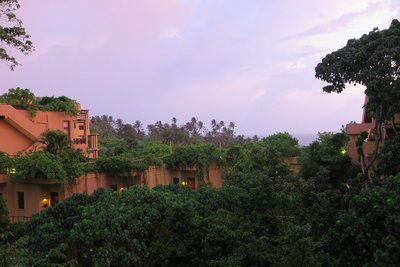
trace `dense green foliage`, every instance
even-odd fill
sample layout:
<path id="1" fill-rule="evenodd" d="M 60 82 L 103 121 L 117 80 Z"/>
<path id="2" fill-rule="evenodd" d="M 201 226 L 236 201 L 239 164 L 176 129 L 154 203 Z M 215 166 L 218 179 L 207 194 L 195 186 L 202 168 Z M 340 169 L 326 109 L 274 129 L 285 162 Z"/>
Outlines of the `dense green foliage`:
<path id="1" fill-rule="evenodd" d="M 234 123 L 229 125 L 213 120 L 211 132 L 205 129 L 203 123 L 195 118 L 180 127 L 174 118 L 171 124 L 158 123 L 148 126 L 147 136 L 139 121 L 132 125 L 106 116 L 92 118 L 92 122 L 103 138 L 101 158 L 94 164 L 86 164 L 87 169 L 94 169 L 116 176 L 129 176 L 134 171 L 141 171 L 148 165 L 165 165 L 172 169 L 196 168 L 200 171 L 213 164 L 223 164 L 226 168 L 223 187 L 215 189 L 202 186 L 197 192 L 184 185 L 159 186 L 153 189 L 135 186 L 121 192 L 98 190 L 92 196 L 77 194 L 35 216 L 25 224 L 9 224 L 6 219 L 7 209 L 0 195 L 0 266 L 398 266 L 400 261 L 400 206 L 400 138 L 398 132 L 381 148 L 382 156 L 370 171 L 373 181 L 365 182 L 365 175 L 352 165 L 346 151 L 347 136 L 343 133 L 324 133 L 308 147 L 300 148 L 296 139 L 285 133 L 278 133 L 263 139 L 245 139 L 234 135 Z M 388 31 L 375 31 L 357 40 L 350 40 L 346 48 L 328 55 L 317 68 L 318 77 L 333 84 L 324 90 L 341 92 L 345 82 L 358 82 L 366 85 L 368 93 L 377 93 L 373 76 L 377 70 L 376 82 L 393 81 L 381 97 L 385 98 L 392 93 L 392 85 L 398 87 L 398 51 L 392 44 L 398 44 L 398 22 L 394 21 Z M 60 132 L 48 132 L 43 135 L 44 150 L 14 159 L 0 152 L 0 167 L 16 166 L 16 176 L 36 178 L 57 178 L 61 181 L 82 171 L 80 162 L 82 154 L 71 149 Z M 299 157 L 302 164 L 300 173 L 293 173 L 286 161 L 292 157 Z M 356 142 L 359 154 L 363 157 L 362 144 L 368 135 L 362 132 Z M 387 67 L 391 66 L 381 75 L 378 68 L 382 65 Z M 383 47 L 380 55 L 378 45 Z"/>
<path id="2" fill-rule="evenodd" d="M 76 116 L 78 115 L 79 111 L 77 107 L 77 105 L 75 101 L 65 96 L 57 97 L 51 96 L 53 97 L 47 97 L 47 96 L 40 99 L 39 104 L 39 108 L 40 110 L 51 111 L 61 111 L 69 115 Z"/>
<path id="3" fill-rule="evenodd" d="M 220 149 L 226 148 L 234 144 L 242 144 L 245 139 L 243 135 L 235 135 L 235 125 L 232 121 L 226 126 L 224 121 L 217 122 L 216 120 L 211 120 L 211 129 L 208 131 L 203 122 L 194 117 L 188 122 L 178 126 L 176 118 L 172 118 L 171 123 L 164 123 L 158 120 L 156 123 L 147 125 L 147 134 L 145 131 L 141 122 L 137 120 L 134 124 L 125 123 L 120 119 L 115 119 L 111 116 L 102 115 L 104 116 L 95 116 L 91 118 L 91 122 L 92 132 L 97 132 L 100 136 L 100 140 L 123 140 L 129 145 L 126 147 L 134 148 L 142 142 L 152 142 L 166 144 L 172 147 L 175 145 L 182 145 L 208 143 L 214 145 Z"/>
<path id="4" fill-rule="evenodd" d="M 43 150 L 50 153 L 55 154 L 62 154 L 68 149 L 71 147 L 71 142 L 68 137 L 64 132 L 57 130 L 48 130 L 43 133 L 42 134 L 39 141 L 44 145 L 44 146 Z"/>
<path id="5" fill-rule="evenodd" d="M 8 208 L 5 200 L 1 194 L 0 197 L 0 231 L 3 228 L 6 223 L 7 225 L 8 219 Z"/>
<path id="6" fill-rule="evenodd" d="M 196 192 L 185 186 L 178 185 L 162 186 L 152 189 L 135 186 L 121 192 L 98 192 L 91 196 L 76 195 L 36 216 L 28 223 L 25 235 L 19 242 L 15 242 L 7 253 L 10 265 L 22 262 L 26 267 L 34 263 L 41 265 L 80 266 L 266 266 L 288 264 L 312 265 L 316 262 L 315 249 L 307 235 L 310 231 L 308 226 L 297 226 L 292 215 L 299 211 L 289 208 L 301 205 L 299 191 L 293 186 L 287 187 L 286 184 L 296 182 L 287 165 L 281 161 L 278 151 L 271 146 L 264 145 L 260 150 L 256 144 L 245 148 L 249 153 L 235 161 L 226 178 L 226 182 L 221 189 L 202 188 Z M 202 146 L 204 156 L 208 150 L 219 151 L 213 146 Z M 17 250 L 20 254 L 18 259 L 14 256 Z M 293 233 L 294 228 L 300 232 Z M 307 250 L 302 247 L 308 245 Z"/>
<path id="7" fill-rule="evenodd" d="M 340 212 L 335 224 L 324 237 L 322 241 L 326 251 L 328 251 L 330 264 L 334 266 L 397 266 L 400 261 L 400 233 L 399 228 L 400 212 L 400 208 L 398 204 L 400 201 L 400 173 L 396 176 L 388 177 L 383 181 L 371 187 L 363 188 L 360 192 L 349 197 L 349 207 Z"/>
<path id="8" fill-rule="evenodd" d="M 170 170 L 181 169 L 187 167 L 196 167 L 200 168 L 206 166 L 214 165 L 221 161 L 221 154 L 219 150 L 217 150 L 215 146 L 208 144 L 202 144 L 200 145 L 194 145 L 180 146 L 175 148 L 173 152 L 167 156 L 164 160 L 166 164 L 167 168 L 172 169 Z"/>
<path id="9" fill-rule="evenodd" d="M 67 177 L 67 174 L 63 167 L 63 166 L 59 157 L 48 152 L 33 152 L 26 156 L 19 157 L 15 159 L 14 164 L 16 169 L 16 173 L 11 177 L 16 181 L 22 181 L 28 179 L 54 179 L 61 183 L 65 181 Z"/>
<path id="10" fill-rule="evenodd" d="M 400 60 L 400 22 L 394 19 L 388 29 L 380 31 L 376 28 L 368 34 L 364 34 L 360 39 L 352 39 L 348 41 L 346 46 L 325 56 L 321 63 L 316 66 L 315 71 L 316 78 L 326 81 L 329 84 L 322 89 L 326 92 L 335 92 L 339 93 L 343 91 L 347 84 L 359 84 L 365 86 L 365 93 L 368 98 L 368 101 L 365 106 L 368 115 L 375 119 L 375 148 L 372 157 L 366 162 L 367 155 L 361 154 L 360 160 L 363 173 L 367 173 L 379 156 L 379 142 L 385 138 L 391 138 L 392 136 L 382 136 L 382 126 L 391 127 L 397 136 L 398 131 L 395 126 L 394 119 L 396 114 L 400 113 L 400 96 L 399 92 L 400 82 L 399 76 Z"/>
<path id="11" fill-rule="evenodd" d="M 4 152 L 0 151 L 0 168 L 7 168 L 11 167 L 12 164 L 12 160 L 8 154 Z"/>
<path id="12" fill-rule="evenodd" d="M 18 109 L 24 109 L 28 111 L 33 118 L 38 110 L 51 111 L 60 111 L 72 116 L 77 116 L 79 112 L 76 101 L 64 96 L 58 97 L 44 97 L 39 100 L 35 96 L 29 89 L 22 89 L 18 87 L 9 89 L 8 92 L 0 96 L 0 103 L 4 103 L 9 104 Z"/>
<path id="13" fill-rule="evenodd" d="M 349 179 L 356 176 L 357 170 L 352 166 L 350 157 L 346 154 L 347 135 L 343 133 L 329 134 L 331 133 L 326 133 L 322 134 L 319 134 L 319 138 L 303 150 L 301 175 L 306 179 L 315 179 L 316 187 L 322 190 L 336 188 L 342 183 L 347 181 Z"/>
<path id="14" fill-rule="evenodd" d="M 36 115 L 37 109 L 37 101 L 33 93 L 28 89 L 22 89 L 18 87 L 16 88 L 9 89 L 8 93 L 6 93 L 0 96 L 0 103 L 4 103 L 9 104 L 18 109 L 23 109 L 27 110 L 30 114 L 32 116 Z"/>
<path id="15" fill-rule="evenodd" d="M 116 176 L 129 176 L 132 171 L 142 171 L 146 169 L 147 165 L 142 162 L 133 160 L 127 156 L 114 156 L 110 157 L 103 157 L 96 161 L 97 170 L 104 173 Z"/>
<path id="16" fill-rule="evenodd" d="M 159 186 L 153 189 L 135 186 L 121 192 L 109 191 L 98 191 L 93 196 L 76 195 L 35 216 L 23 227 L 6 226 L 3 231 L 5 237 L 0 243 L 0 259 L 5 266 L 40 264 L 38 266 L 342 266 L 357 265 L 374 266 L 378 265 L 393 266 L 398 262 L 398 243 L 400 239 L 396 226 L 400 218 L 399 201 L 400 175 L 388 177 L 367 187 L 363 185 L 344 150 L 347 139 L 345 133 L 321 134 L 317 140 L 305 148 L 299 148 L 297 141 L 285 133 L 271 136 L 259 141 L 249 141 L 241 145 L 234 145 L 223 151 L 212 145 L 176 146 L 171 154 L 168 145 L 151 143 L 140 150 L 152 155 L 163 154 L 162 161 L 174 168 L 214 163 L 220 160 L 231 165 L 224 174 L 225 184 L 219 189 L 201 187 L 197 192 L 184 185 Z M 96 163 L 97 168 L 114 175 L 129 175 L 134 168 L 134 150 L 125 149 L 112 156 L 102 158 Z M 298 154 L 303 165 L 299 174 L 292 173 L 284 158 Z M 397 145 L 394 139 L 384 149 L 390 163 L 398 153 Z M 388 164 L 383 161 L 381 168 L 389 170 Z"/>
<path id="17" fill-rule="evenodd" d="M 284 157 L 292 157 L 299 156 L 300 154 L 300 147 L 297 139 L 293 137 L 288 133 L 284 132 L 286 133 L 277 133 L 269 136 L 263 139 L 262 140 L 263 145 L 271 146 L 278 150 L 281 156 Z"/>
<path id="18" fill-rule="evenodd" d="M 365 94 L 370 98 L 366 106 L 367 110 L 372 113 L 373 117 L 379 121 L 390 120 L 400 111 L 400 96 L 398 92 L 399 84 L 400 48 L 400 22 L 394 18 L 389 29 L 380 31 L 376 28 L 368 34 L 364 34 L 360 39 L 352 39 L 348 41 L 346 46 L 338 50 L 327 55 L 316 67 L 316 77 L 330 84 L 322 89 L 327 92 L 340 92 L 345 89 L 346 83 L 357 83 L 366 86 Z"/>
<path id="19" fill-rule="evenodd" d="M 52 179 L 59 183 L 63 183 L 68 178 L 74 178 L 78 177 L 83 173 L 84 169 L 82 165 L 84 158 L 81 151 L 73 149 L 69 140 L 66 134 L 60 131 L 47 131 L 42 134 L 40 141 L 44 145 L 41 151 L 31 152 L 26 155 L 22 155 L 11 158 L 6 154 L 0 151 L 0 167 L 15 169 L 15 173 L 12 173 L 12 179 L 16 181 L 23 181 L 31 179 Z"/>
<path id="20" fill-rule="evenodd" d="M 395 175 L 399 173 L 400 173 L 400 137 L 399 133 L 396 137 L 391 140 L 386 141 L 384 146 L 382 149 L 382 156 L 379 161 L 379 163 L 377 166 L 376 175 L 375 175 L 378 180 L 381 176 L 386 177 L 391 175 Z"/>

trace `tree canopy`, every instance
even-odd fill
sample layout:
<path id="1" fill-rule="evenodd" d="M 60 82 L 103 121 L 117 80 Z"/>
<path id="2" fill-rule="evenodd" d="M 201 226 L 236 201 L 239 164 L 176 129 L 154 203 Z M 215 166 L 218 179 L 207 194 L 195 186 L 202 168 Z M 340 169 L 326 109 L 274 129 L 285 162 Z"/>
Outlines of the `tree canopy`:
<path id="1" fill-rule="evenodd" d="M 13 48 L 18 51 L 24 54 L 29 54 L 34 48 L 32 41 L 30 40 L 30 36 L 26 31 L 21 20 L 17 18 L 16 12 L 20 7 L 18 0 L 0 0 L 0 59 L 8 63 L 12 71 L 16 66 L 20 65 L 16 58 L 15 58 L 10 50 Z"/>
<path id="2" fill-rule="evenodd" d="M 66 150 L 70 149 L 72 144 L 68 137 L 68 135 L 61 131 L 57 130 L 47 130 L 41 134 L 39 141 L 41 143 L 44 145 L 43 150 L 53 154 L 63 154 Z"/>
<path id="3" fill-rule="evenodd" d="M 348 40 L 347 45 L 340 49 L 325 56 L 315 69 L 315 77 L 329 83 L 322 88 L 327 93 L 335 92 L 339 93 L 344 90 L 347 84 L 359 84 L 365 86 L 365 93 L 369 101 L 365 104 L 366 112 L 376 120 L 375 129 L 375 145 L 374 152 L 368 163 L 365 162 L 365 156 L 363 155 L 362 146 L 360 146 L 360 161 L 363 172 L 367 173 L 369 168 L 372 166 L 379 155 L 379 142 L 383 140 L 382 131 L 382 127 L 385 123 L 390 122 L 394 132 L 398 133 L 394 123 L 394 119 L 396 114 L 400 113 L 400 21 L 394 19 L 388 29 L 384 30 L 379 30 L 376 28 L 368 34 L 364 34 L 361 38 Z"/>
<path id="4" fill-rule="evenodd" d="M 10 88 L 7 93 L 0 96 L 0 103 L 4 103 L 12 105 L 15 109 L 23 109 L 28 111 L 33 118 L 35 116 L 38 110 L 51 111 L 58 111 L 63 112 L 68 115 L 77 116 L 79 112 L 76 101 L 69 98 L 65 96 L 55 97 L 54 96 L 50 97 L 46 96 L 41 98 L 35 96 L 33 92 L 25 87 L 25 89 L 17 87 L 18 88 Z"/>
<path id="5" fill-rule="evenodd" d="M 37 110 L 37 103 L 38 105 L 35 95 L 28 89 L 23 89 L 18 87 L 16 88 L 12 88 L 8 90 L 8 92 L 0 96 L 0 103 L 4 103 L 9 104 L 18 109 L 23 109 L 28 110 L 31 115 L 33 116 L 36 114 Z"/>
<path id="6" fill-rule="evenodd" d="M 366 87 L 365 93 L 368 97 L 367 110 L 372 113 L 373 117 L 379 121 L 392 119 L 395 114 L 400 112 L 400 79 L 398 79 L 400 74 L 400 22 L 395 19 L 387 30 L 379 30 L 376 28 L 368 34 L 364 34 L 360 39 L 352 39 L 348 41 L 346 46 L 325 56 L 315 69 L 315 77 L 329 84 L 322 89 L 326 92 L 335 92 L 339 93 L 343 91 L 347 84 L 360 84 Z"/>

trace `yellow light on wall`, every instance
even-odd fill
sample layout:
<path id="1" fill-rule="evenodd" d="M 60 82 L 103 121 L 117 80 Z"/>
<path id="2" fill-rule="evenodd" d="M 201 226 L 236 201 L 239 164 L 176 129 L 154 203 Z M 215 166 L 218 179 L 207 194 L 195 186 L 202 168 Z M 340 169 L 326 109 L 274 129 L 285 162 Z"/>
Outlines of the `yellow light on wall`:
<path id="1" fill-rule="evenodd" d="M 187 182 L 186 181 L 182 181 L 181 184 L 183 185 L 187 185 Z"/>
<path id="2" fill-rule="evenodd" d="M 43 198 L 42 201 L 43 202 L 48 202 L 48 199 L 47 198 Z"/>

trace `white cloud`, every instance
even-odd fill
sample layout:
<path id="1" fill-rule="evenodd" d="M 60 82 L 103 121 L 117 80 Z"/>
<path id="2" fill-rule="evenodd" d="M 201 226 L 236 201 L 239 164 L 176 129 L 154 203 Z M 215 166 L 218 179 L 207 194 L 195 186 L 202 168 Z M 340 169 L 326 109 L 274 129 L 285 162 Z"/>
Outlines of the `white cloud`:
<path id="1" fill-rule="evenodd" d="M 216 114 L 222 110 L 226 111 L 252 104 L 258 101 L 266 95 L 266 84 L 265 77 L 254 77 L 259 75 L 257 75 L 246 73 L 237 73 L 226 75 L 216 80 L 200 81 L 185 85 L 184 87 L 164 93 L 166 94 L 159 96 L 164 99 L 184 99 L 184 101 L 180 101 L 176 107 L 178 108 L 195 107 L 209 107 L 209 111 Z"/>
<path id="2" fill-rule="evenodd" d="M 298 61 L 289 62 L 287 65 L 287 68 L 290 70 L 300 70 L 305 68 L 306 66 L 302 61 L 298 60 Z"/>
<path id="3" fill-rule="evenodd" d="M 172 28 L 174 29 L 170 29 L 163 32 L 160 36 L 161 38 L 166 39 L 172 39 L 177 38 L 175 39 L 180 39 L 181 37 L 180 31 L 178 29 Z"/>

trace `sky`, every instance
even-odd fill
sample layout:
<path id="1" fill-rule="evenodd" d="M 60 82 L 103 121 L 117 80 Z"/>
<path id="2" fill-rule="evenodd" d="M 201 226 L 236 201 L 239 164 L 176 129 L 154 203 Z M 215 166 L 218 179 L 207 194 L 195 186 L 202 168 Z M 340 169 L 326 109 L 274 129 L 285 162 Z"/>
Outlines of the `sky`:
<path id="1" fill-rule="evenodd" d="M 351 86 L 341 94 L 329 94 L 322 92 L 323 82 L 315 79 L 315 67 L 325 55 L 346 45 L 348 39 L 357 38 L 375 28 L 386 29 L 394 18 L 400 19 L 400 0 L 210 0 L 119 0 L 115 1 L 95 0 L 20 0 L 21 7 L 18 13 L 35 46 L 35 51 L 27 56 L 15 54 L 22 65 L 11 71 L 5 63 L 0 64 L 0 95 L 10 88 L 29 88 L 37 96 L 58 96 L 65 95 L 80 102 L 83 108 L 89 109 L 91 115 L 110 115 L 130 124 L 139 119 L 145 126 L 157 121 L 170 122 L 174 116 L 181 125 L 195 116 L 209 127 L 211 119 L 236 122 L 236 134 L 253 135 L 263 135 L 286 131 L 295 134 L 337 131 L 348 122 L 361 120 L 364 88 Z"/>

